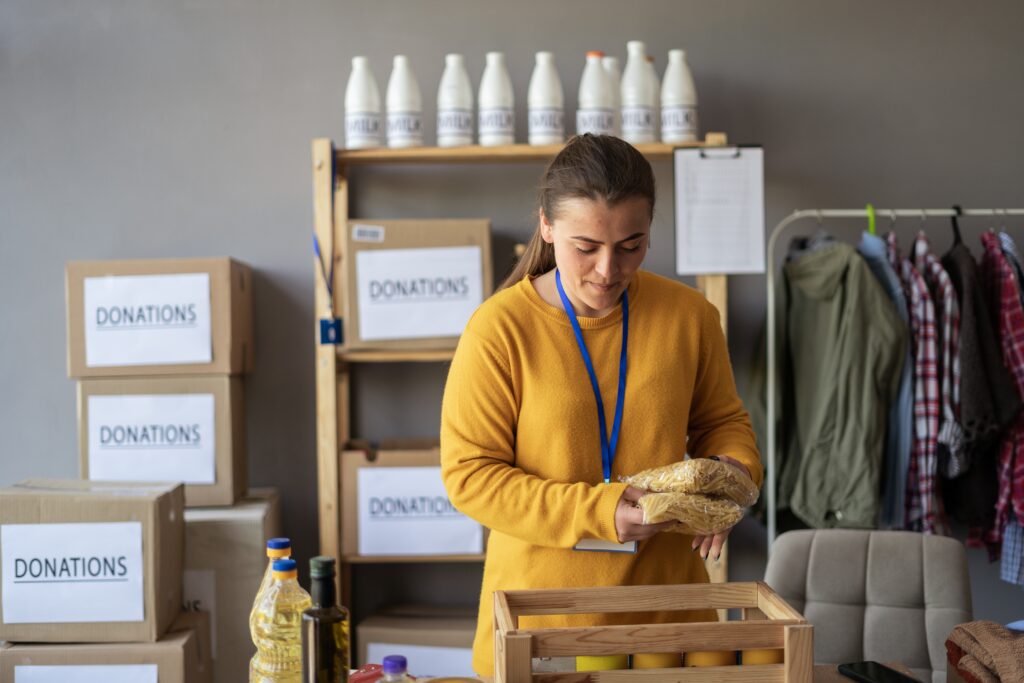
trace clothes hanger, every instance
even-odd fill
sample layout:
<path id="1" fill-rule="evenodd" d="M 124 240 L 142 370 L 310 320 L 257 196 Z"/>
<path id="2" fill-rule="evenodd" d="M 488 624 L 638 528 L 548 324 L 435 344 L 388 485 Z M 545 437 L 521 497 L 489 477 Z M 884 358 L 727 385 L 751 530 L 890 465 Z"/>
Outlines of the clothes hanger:
<path id="1" fill-rule="evenodd" d="M 865 206 L 867 214 L 868 222 L 868 231 L 872 236 L 876 235 L 876 218 L 875 209 L 871 203 L 869 203 Z"/>
<path id="2" fill-rule="evenodd" d="M 951 216 L 952 227 L 954 238 L 954 246 L 957 245 L 962 244 L 962 240 L 958 222 L 958 217 L 962 216 L 963 214 L 961 205 L 955 204 L 951 207 L 955 211 L 955 215 Z"/>

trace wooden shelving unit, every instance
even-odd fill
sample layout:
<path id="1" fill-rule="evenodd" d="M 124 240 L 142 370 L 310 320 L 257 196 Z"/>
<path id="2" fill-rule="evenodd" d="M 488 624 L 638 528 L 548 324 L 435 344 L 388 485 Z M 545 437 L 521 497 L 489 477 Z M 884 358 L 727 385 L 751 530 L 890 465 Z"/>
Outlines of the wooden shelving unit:
<path id="1" fill-rule="evenodd" d="M 321 554 L 337 558 L 339 565 L 339 592 L 345 604 L 350 604 L 351 565 L 376 563 L 451 562 L 482 562 L 484 555 L 412 557 L 341 556 L 340 481 L 340 455 L 345 443 L 353 437 L 350 416 L 350 366 L 367 363 L 426 362 L 449 362 L 454 354 L 451 350 L 351 350 L 320 342 L 319 320 L 331 310 L 333 317 L 342 317 L 345 258 L 344 251 L 346 222 L 349 218 L 348 167 L 373 165 L 545 163 L 560 151 L 561 145 L 543 146 L 515 145 L 496 147 L 471 146 L 456 148 L 425 147 L 409 149 L 337 150 L 330 139 L 322 138 L 312 141 L 314 208 L 314 229 L 322 250 L 333 248 L 333 254 L 323 252 L 328 270 L 333 262 L 332 300 L 320 272 L 320 264 L 314 261 L 315 305 L 314 335 L 316 374 L 318 509 Z M 721 313 L 723 330 L 726 324 L 727 291 L 725 275 L 698 276 L 698 286 Z M 670 160 L 674 146 L 662 144 L 648 144 L 637 146 L 650 160 Z M 726 555 L 723 550 L 722 560 L 707 564 L 713 582 L 726 581 Z M 710 132 L 703 141 L 679 146 L 706 147 L 726 145 L 726 135 Z"/>

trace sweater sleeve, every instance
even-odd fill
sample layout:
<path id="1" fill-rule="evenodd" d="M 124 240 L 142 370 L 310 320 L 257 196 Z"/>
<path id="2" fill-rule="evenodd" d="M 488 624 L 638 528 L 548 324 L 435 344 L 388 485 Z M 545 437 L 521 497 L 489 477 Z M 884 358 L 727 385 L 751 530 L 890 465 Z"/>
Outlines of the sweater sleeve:
<path id="1" fill-rule="evenodd" d="M 526 472 L 515 465 L 515 453 L 518 401 L 507 356 L 470 329 L 470 325 L 461 338 L 446 381 L 441 418 L 441 461 L 442 477 L 450 499 L 457 509 L 489 528 L 535 545 L 569 548 L 585 537 L 618 542 L 614 519 L 615 509 L 627 485 L 619 483 L 593 485 L 585 482 L 568 483 L 544 479 Z"/>
<path id="2" fill-rule="evenodd" d="M 707 303 L 702 317 L 699 362 L 689 418 L 688 450 L 692 457 L 708 457 L 714 455 L 727 455 L 743 463 L 747 468 L 755 484 L 760 487 L 763 481 L 763 470 L 749 416 L 737 394 L 726 342 L 721 329 L 718 311 L 713 305 Z"/>

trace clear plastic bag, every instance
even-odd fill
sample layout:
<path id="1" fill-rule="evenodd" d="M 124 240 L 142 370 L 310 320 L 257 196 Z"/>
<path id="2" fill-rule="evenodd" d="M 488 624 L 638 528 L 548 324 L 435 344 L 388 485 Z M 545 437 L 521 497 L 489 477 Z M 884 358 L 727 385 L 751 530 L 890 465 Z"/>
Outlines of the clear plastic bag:
<path id="1" fill-rule="evenodd" d="M 644 524 L 672 521 L 679 522 L 666 530 L 690 535 L 710 535 L 732 527 L 743 517 L 743 508 L 730 500 L 691 493 L 651 493 L 641 497 L 636 504 L 644 511 Z"/>
<path id="2" fill-rule="evenodd" d="M 723 497 L 743 508 L 750 507 L 758 500 L 759 490 L 750 478 L 728 463 L 704 458 L 697 458 L 674 463 L 670 465 L 646 470 L 633 475 L 620 477 L 620 481 L 641 489 L 658 493 L 681 493 Z"/>

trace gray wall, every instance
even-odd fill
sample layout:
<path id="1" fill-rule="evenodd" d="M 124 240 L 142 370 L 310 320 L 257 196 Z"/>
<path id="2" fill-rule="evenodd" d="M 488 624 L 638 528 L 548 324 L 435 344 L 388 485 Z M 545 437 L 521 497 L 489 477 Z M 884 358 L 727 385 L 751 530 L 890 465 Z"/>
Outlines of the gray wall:
<path id="1" fill-rule="evenodd" d="M 342 137 L 343 91 L 352 55 L 368 54 L 383 89 L 394 52 L 410 55 L 424 92 L 426 112 L 432 111 L 444 52 L 463 51 L 477 84 L 486 50 L 506 51 L 518 100 L 518 139 L 525 140 L 525 92 L 535 50 L 554 50 L 571 113 L 584 50 L 599 48 L 624 57 L 626 39 L 644 38 L 662 70 L 668 48 L 686 47 L 698 88 L 703 129 L 727 132 L 732 140 L 765 144 L 768 222 L 771 226 L 794 208 L 858 206 L 1003 206 L 1024 204 L 1024 89 L 1024 5 L 1015 0 L 968 5 L 950 0 L 907 0 L 898 3 L 737 0 L 718 3 L 670 0 L 630 4 L 605 0 L 513 3 L 457 1 L 281 2 L 262 0 L 94 0 L 90 2 L 9 0 L 0 4 L 0 339 L 0 382 L 9 396 L 0 412 L 0 486 L 31 476 L 77 476 L 74 384 L 66 377 L 63 266 L 70 259 L 231 255 L 255 266 L 257 367 L 247 382 L 251 483 L 282 488 L 286 529 L 306 558 L 316 544 L 309 141 L 316 136 Z M 502 255 L 531 229 L 532 186 L 541 168 L 529 165 L 496 168 L 366 170 L 355 175 L 352 215 L 363 217 L 490 216 Z M 377 368 L 356 377 L 356 433 L 373 437 L 435 434 L 443 368 Z M 741 390 L 764 316 L 763 277 L 731 277 L 730 344 Z M 998 582 L 996 569 L 975 552 L 971 556 L 977 615 L 1004 621 L 1021 616 L 1021 590 Z M 658 164 L 661 203 L 648 267 L 671 275 L 670 168 Z M 763 572 L 763 532 L 750 520 L 736 533 L 734 576 L 752 579 Z M 833 229 L 851 239 L 862 226 L 846 223 Z M 980 222 L 966 229 L 968 241 L 976 246 Z M 941 226 L 934 245 L 943 250 L 950 240 Z M 916 228 L 913 223 L 899 228 L 906 241 Z"/>

